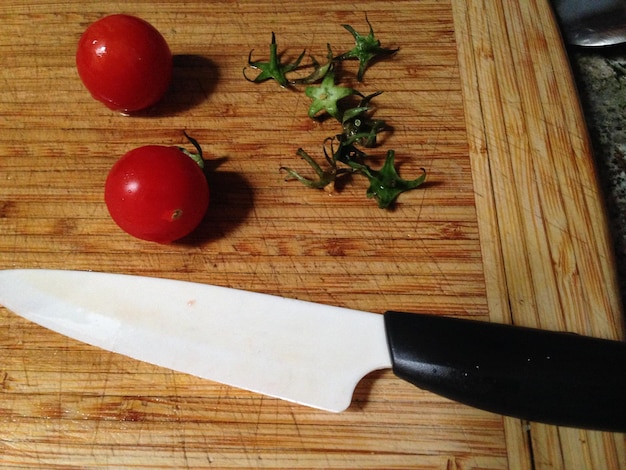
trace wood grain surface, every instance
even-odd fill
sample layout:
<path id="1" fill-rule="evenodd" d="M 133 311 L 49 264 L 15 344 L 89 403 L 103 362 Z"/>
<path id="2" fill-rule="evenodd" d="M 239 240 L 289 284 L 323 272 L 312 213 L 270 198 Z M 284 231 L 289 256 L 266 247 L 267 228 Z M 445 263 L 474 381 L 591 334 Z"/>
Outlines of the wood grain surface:
<path id="1" fill-rule="evenodd" d="M 4 2 L 0 9 L 0 268 L 30 267 L 96 270 L 167 277 L 222 285 L 377 312 L 393 309 L 490 320 L 614 338 L 623 337 L 624 328 L 609 237 L 589 143 L 566 58 L 547 0 L 302 2 L 259 0 L 255 1 Z M 52 333 L 0 308 L 0 463 L 3 468 L 479 468 L 483 469 L 626 468 L 626 436 L 527 423 L 466 407 L 405 384 L 387 371 L 372 373 L 358 385 L 351 408 L 340 414 L 321 412 L 140 363 Z M 354 44 L 342 23 L 367 33 L 366 13 L 383 45 L 401 48 L 397 55 L 370 68 L 358 88 L 367 93 L 382 89 L 376 115 L 394 127 L 374 154 L 382 160 L 387 148 L 394 148 L 401 176 L 412 179 L 425 167 L 429 181 L 421 189 L 401 195 L 394 211 L 383 211 L 365 197 L 366 181 L 357 178 L 331 195 L 285 181 L 279 166 L 308 170 L 295 153 L 299 146 L 321 159 L 323 139 L 337 131 L 332 122 L 316 123 L 306 117 L 309 101 L 301 92 L 280 89 L 275 83 L 250 84 L 241 75 L 251 48 L 255 58 L 266 59 L 272 30 L 285 57 L 296 57 L 303 49 L 323 58 L 327 41 L 338 51 Z M 103 201 L 103 182 L 111 165 L 126 151 L 143 144 L 185 145 L 184 130 L 201 142 L 209 162 L 213 202 L 199 230 L 179 243 L 160 245 L 129 238 L 110 219 Z M 162 31 L 175 56 L 174 82 L 163 101 L 149 111 L 130 117 L 113 113 L 91 98 L 78 79 L 74 63 L 75 45 L 85 28 L 103 15 L 122 12 L 141 16 Z"/>

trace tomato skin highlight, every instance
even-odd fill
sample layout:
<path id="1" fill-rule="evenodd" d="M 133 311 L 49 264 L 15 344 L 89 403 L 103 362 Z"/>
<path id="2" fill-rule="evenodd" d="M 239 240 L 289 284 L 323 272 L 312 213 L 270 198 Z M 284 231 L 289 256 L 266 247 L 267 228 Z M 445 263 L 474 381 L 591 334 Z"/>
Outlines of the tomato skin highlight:
<path id="1" fill-rule="evenodd" d="M 105 182 L 105 202 L 112 218 L 121 229 L 136 238 L 166 244 L 182 238 L 190 233 L 199 225 L 205 214 L 209 205 L 210 193 L 206 177 L 197 163 L 178 148 L 153 145 L 148 145 L 131 150 L 118 160 L 111 169 Z"/>
<path id="2" fill-rule="evenodd" d="M 167 90 L 171 81 L 173 64 L 171 51 L 166 41 L 159 31 L 143 19 L 128 15 L 119 14 L 107 16 L 91 24 L 82 35 L 78 43 L 76 55 L 76 66 L 82 82 L 96 100 L 100 101 L 112 110 L 129 113 L 148 108 L 160 100 Z"/>

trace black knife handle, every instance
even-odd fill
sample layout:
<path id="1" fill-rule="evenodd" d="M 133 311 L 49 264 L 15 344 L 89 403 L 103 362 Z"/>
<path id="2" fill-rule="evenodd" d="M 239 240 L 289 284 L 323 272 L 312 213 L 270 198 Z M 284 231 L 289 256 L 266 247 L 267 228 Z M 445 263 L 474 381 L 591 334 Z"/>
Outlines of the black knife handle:
<path id="1" fill-rule="evenodd" d="M 600 339 L 572 334 L 440 316 L 390 312 L 385 313 L 386 329 L 395 375 L 419 387 L 459 402 L 496 413 L 549 424 L 611 431 L 626 432 L 626 343 Z"/>

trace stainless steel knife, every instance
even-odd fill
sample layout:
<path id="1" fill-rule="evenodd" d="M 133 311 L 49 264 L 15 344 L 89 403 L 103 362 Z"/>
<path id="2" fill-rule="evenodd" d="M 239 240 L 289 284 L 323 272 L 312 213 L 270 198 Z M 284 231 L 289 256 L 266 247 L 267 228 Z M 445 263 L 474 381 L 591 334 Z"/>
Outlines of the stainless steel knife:
<path id="1" fill-rule="evenodd" d="M 551 0 L 558 17 L 561 28 L 568 43 L 579 46 L 601 47 L 618 45 L 626 42 L 626 0 Z"/>
<path id="2" fill-rule="evenodd" d="M 626 432 L 626 343 L 576 335 L 431 315 L 389 312 L 382 315 L 217 286 L 147 277 L 91 272 L 26 269 L 0 271 L 0 304 L 25 318 L 57 332 L 101 348 L 164 367 L 317 408 L 337 412 L 349 407 L 356 384 L 370 371 L 391 367 L 396 375 L 424 389 L 477 408 L 530 420 L 560 425 Z"/>

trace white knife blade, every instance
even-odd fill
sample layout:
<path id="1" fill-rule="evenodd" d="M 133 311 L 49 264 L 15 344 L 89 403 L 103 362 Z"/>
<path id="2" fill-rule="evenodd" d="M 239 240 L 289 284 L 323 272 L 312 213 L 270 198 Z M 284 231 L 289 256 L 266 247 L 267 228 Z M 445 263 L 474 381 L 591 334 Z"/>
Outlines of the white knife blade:
<path id="1" fill-rule="evenodd" d="M 398 377 L 446 397 L 493 412 L 545 423 L 626 432 L 626 343 L 569 334 L 430 315 L 420 315 L 390 311 L 382 315 L 222 287 L 157 278 L 90 272 L 27 269 L 0 271 L 0 304 L 25 318 L 57 332 L 92 345 L 156 365 L 320 409 L 337 412 L 349 407 L 355 386 L 370 371 L 390 367 Z"/>
<path id="2" fill-rule="evenodd" d="M 377 369 L 391 367 L 382 316 L 291 299 L 277 299 L 268 295 L 197 283 L 117 274 L 71 271 L 33 270 L 0 270 L 0 304 L 27 319 L 62 334 L 92 345 L 160 366 L 267 395 L 338 413 L 349 406 L 355 386 L 365 374 Z"/>

